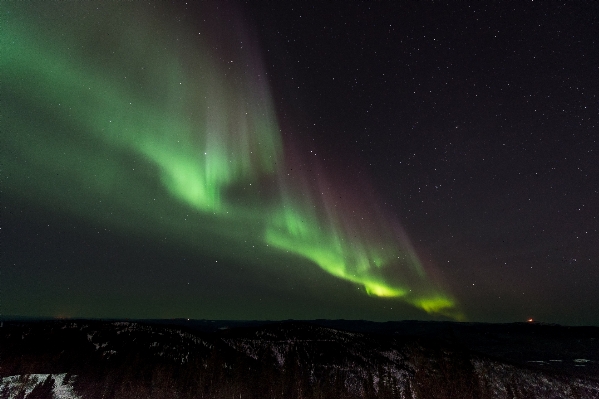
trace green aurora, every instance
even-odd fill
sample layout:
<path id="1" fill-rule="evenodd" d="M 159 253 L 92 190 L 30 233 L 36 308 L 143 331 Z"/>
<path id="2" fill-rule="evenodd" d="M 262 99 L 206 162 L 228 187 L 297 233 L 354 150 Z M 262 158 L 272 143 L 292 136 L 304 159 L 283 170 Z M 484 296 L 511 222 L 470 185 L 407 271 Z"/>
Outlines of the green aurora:
<path id="1" fill-rule="evenodd" d="M 1 3 L 3 19 L 0 43 L 2 158 L 5 172 L 4 193 L 85 220 L 97 220 L 125 233 L 156 239 L 166 230 L 196 251 L 225 251 L 221 247 L 255 240 L 265 252 L 280 252 L 307 259 L 331 275 L 362 288 L 368 295 L 402 300 L 432 314 L 463 318 L 453 298 L 429 277 L 399 225 L 377 208 L 375 201 L 352 198 L 365 193 L 364 187 L 352 187 L 339 203 L 340 190 L 325 173 L 311 176 L 307 170 L 289 173 L 295 159 L 301 159 L 301 152 L 284 145 L 264 71 L 250 36 L 240 27 L 236 33 L 194 31 L 188 23 L 171 24 L 174 17 L 167 9 L 144 7 L 136 3 L 106 3 L 100 8 L 87 3 Z M 217 246 L 193 238 L 207 234 L 227 245 Z M 243 258 L 239 250 L 226 256 Z M 240 40 L 244 46 L 232 46 L 233 40 Z M 311 159 L 294 162 L 315 163 Z"/>

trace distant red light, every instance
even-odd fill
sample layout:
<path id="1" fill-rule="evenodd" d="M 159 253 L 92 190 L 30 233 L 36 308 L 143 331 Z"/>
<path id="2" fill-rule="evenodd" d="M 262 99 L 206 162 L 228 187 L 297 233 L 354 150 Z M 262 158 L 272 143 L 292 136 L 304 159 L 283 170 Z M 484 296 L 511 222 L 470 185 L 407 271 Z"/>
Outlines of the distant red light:
<path id="1" fill-rule="evenodd" d="M 531 318 L 530 318 L 526 321 L 531 322 L 535 321 Z"/>

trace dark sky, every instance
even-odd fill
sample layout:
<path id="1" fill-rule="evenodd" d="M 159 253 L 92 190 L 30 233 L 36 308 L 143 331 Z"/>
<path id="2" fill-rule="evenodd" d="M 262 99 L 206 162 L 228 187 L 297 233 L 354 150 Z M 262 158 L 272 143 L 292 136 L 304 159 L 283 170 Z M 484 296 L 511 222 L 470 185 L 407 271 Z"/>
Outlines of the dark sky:
<path id="1" fill-rule="evenodd" d="M 336 318 L 381 320 L 444 319 L 496 322 L 536 320 L 566 324 L 599 324 L 599 142 L 599 7 L 592 3 L 477 3 L 269 1 L 265 2 L 159 3 L 1 3 L 0 10 L 6 29 L 0 40 L 4 55 L 0 60 L 1 222 L 0 314 L 22 316 L 243 319 Z"/>

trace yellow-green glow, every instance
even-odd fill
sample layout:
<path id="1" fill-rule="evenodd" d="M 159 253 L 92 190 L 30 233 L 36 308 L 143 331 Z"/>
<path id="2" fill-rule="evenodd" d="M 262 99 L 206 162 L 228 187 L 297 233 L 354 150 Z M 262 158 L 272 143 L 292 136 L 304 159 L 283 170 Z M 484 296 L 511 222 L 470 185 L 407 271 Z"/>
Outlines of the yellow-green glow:
<path id="1" fill-rule="evenodd" d="M 455 308 L 455 301 L 446 296 L 441 296 L 438 292 L 437 294 L 433 294 L 428 297 L 423 297 L 411 299 L 409 302 L 413 305 L 424 310 L 425 311 L 430 314 L 440 314 L 461 321 L 467 320 L 466 319 L 465 315 Z"/>
<path id="2" fill-rule="evenodd" d="M 400 290 L 396 288 L 389 287 L 379 283 L 366 281 L 365 280 L 364 285 L 368 294 L 381 297 L 400 297 L 405 295 L 407 293 L 403 290 Z"/>

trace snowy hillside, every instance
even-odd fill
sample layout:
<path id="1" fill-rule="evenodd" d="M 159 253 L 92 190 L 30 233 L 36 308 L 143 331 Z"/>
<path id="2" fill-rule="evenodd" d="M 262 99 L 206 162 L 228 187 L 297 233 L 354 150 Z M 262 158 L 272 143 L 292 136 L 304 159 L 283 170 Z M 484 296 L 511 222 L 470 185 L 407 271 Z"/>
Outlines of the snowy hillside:
<path id="1" fill-rule="evenodd" d="M 30 399 L 51 397 L 58 398 L 220 398 L 228 397 L 263 398 L 563 398 L 599 398 L 598 353 L 595 346 L 599 329 L 567 330 L 553 326 L 529 326 L 418 324 L 385 325 L 385 329 L 377 332 L 356 328 L 351 331 L 336 329 L 325 323 L 288 322 L 240 325 L 233 328 L 216 327 L 209 331 L 182 325 L 166 325 L 132 322 L 85 321 L 4 322 L 0 330 L 0 376 L 2 380 L 2 398 Z"/>
<path id="2" fill-rule="evenodd" d="M 33 399 L 36 398 L 46 398 L 51 396 L 56 399 L 80 399 L 80 397 L 73 392 L 72 380 L 69 380 L 66 373 L 60 374 L 27 374 L 10 376 L 2 378 L 0 384 L 0 397 L 8 399 L 25 398 Z"/>

